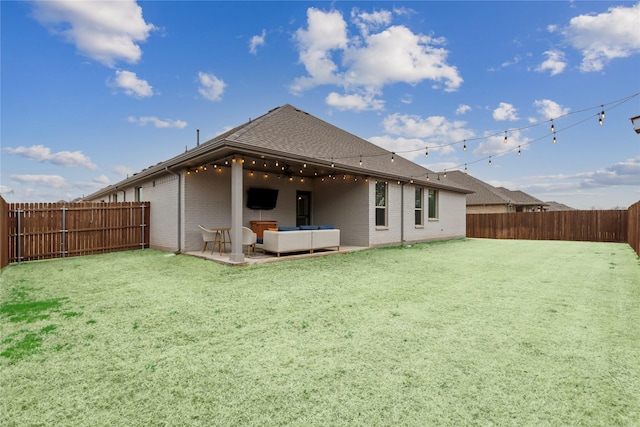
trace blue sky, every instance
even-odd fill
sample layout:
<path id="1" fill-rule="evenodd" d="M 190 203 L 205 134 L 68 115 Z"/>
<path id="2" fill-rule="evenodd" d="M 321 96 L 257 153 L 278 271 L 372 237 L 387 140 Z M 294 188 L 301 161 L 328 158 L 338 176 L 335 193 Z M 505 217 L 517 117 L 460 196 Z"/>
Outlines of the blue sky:
<path id="1" fill-rule="evenodd" d="M 88 194 L 195 146 L 197 128 L 202 143 L 227 129 L 287 103 L 436 171 L 460 169 L 491 184 L 524 191 L 544 201 L 555 200 L 579 209 L 625 207 L 640 199 L 640 135 L 636 135 L 629 119 L 640 114 L 640 3 L 623 1 L 451 2 L 304 2 L 128 1 L 92 2 L 50 0 L 43 2 L 1 1 L 1 156 L 0 191 L 7 202 L 66 201 Z M 606 111 L 602 126 L 598 123 L 601 110 Z"/>

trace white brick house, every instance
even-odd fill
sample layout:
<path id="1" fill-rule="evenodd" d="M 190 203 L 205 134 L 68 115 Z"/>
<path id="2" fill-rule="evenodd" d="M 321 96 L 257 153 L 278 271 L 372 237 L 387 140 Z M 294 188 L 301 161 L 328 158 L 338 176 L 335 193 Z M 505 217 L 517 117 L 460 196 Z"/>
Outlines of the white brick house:
<path id="1" fill-rule="evenodd" d="M 160 163 L 86 197 L 86 201 L 132 201 L 138 199 L 151 202 L 150 247 L 178 252 L 197 250 L 203 246 L 198 225 L 232 228 L 231 262 L 240 262 L 244 259 L 240 242 L 241 226 L 248 227 L 252 220 L 274 220 L 281 226 L 294 226 L 302 224 L 331 224 L 340 229 L 341 245 L 375 247 L 464 237 L 466 232 L 466 195 L 471 192 L 452 183 L 437 180 L 437 174 L 293 107 L 286 104 L 164 162 Z M 247 207 L 247 193 L 250 188 L 278 189 L 277 204 L 273 210 L 255 210 Z"/>

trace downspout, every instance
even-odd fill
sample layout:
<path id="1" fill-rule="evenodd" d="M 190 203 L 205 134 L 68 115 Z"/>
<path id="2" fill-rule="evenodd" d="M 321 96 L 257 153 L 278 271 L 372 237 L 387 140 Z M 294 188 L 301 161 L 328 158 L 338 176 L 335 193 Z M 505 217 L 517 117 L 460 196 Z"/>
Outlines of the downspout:
<path id="1" fill-rule="evenodd" d="M 401 184 L 401 246 L 404 246 L 405 242 L 404 233 L 405 235 L 404 224 L 404 216 L 405 212 L 404 199 L 404 190 L 405 184 L 403 181 Z"/>
<path id="2" fill-rule="evenodd" d="M 169 169 L 168 166 L 165 166 L 165 171 L 172 174 L 176 175 L 178 178 L 178 190 L 177 195 L 178 193 L 177 199 L 178 197 L 177 204 L 177 249 L 176 253 L 181 253 L 181 174 L 180 174 Z"/>

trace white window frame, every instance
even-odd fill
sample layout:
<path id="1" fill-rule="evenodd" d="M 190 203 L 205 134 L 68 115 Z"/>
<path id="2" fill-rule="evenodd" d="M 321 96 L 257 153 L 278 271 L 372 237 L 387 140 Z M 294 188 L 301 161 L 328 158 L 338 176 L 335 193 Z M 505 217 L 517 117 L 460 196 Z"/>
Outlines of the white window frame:
<path id="1" fill-rule="evenodd" d="M 389 189 L 388 182 L 382 181 L 376 181 L 375 186 L 375 192 L 374 196 L 375 202 L 375 224 L 377 228 L 383 228 L 383 229 L 388 227 L 388 199 Z M 384 204 L 378 205 L 378 186 L 379 184 L 384 186 Z M 384 214 L 384 224 L 378 224 L 378 214 L 381 210 Z"/>
<path id="2" fill-rule="evenodd" d="M 416 187 L 414 193 L 415 200 L 414 207 L 414 221 L 416 227 L 424 227 L 424 190 L 420 187 Z"/>
<path id="3" fill-rule="evenodd" d="M 434 189 L 428 189 L 428 220 L 434 221 L 439 219 L 439 191 Z M 432 205 L 436 205 L 433 208 Z M 433 198 L 432 196 L 433 193 Z M 433 217 L 432 215 L 433 212 Z"/>

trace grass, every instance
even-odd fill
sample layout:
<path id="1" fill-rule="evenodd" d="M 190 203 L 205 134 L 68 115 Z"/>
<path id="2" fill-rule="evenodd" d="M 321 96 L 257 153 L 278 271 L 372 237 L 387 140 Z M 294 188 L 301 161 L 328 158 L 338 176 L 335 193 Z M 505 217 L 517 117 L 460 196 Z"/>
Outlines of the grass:
<path id="1" fill-rule="evenodd" d="M 51 425 L 218 425 L 379 426 L 544 425 L 640 426 L 640 261 L 628 245 L 600 243 L 508 241 L 467 239 L 244 267 L 225 267 L 209 261 L 148 250 L 11 265 L 0 274 L 0 402 L 0 424 L 4 426 Z"/>

